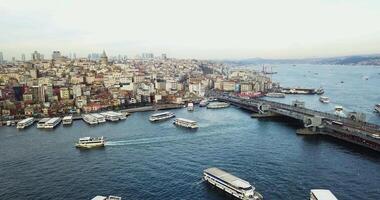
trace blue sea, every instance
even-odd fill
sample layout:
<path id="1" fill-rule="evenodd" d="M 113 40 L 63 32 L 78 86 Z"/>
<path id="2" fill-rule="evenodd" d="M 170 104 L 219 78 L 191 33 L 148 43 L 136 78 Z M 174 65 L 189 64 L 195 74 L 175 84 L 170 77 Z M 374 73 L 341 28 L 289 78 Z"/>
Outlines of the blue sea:
<path id="1" fill-rule="evenodd" d="M 252 183 L 265 199 L 280 199 L 303 200 L 308 199 L 310 190 L 318 188 L 329 189 L 341 200 L 348 199 L 375 200 L 380 199 L 380 153 L 328 137 L 316 136 L 300 136 L 295 134 L 296 126 L 288 121 L 257 120 L 250 117 L 250 113 L 234 107 L 212 110 L 196 107 L 194 112 L 189 112 L 185 109 L 171 110 L 178 116 L 198 121 L 200 127 L 197 132 L 174 126 L 172 120 L 155 123 L 149 122 L 148 118 L 153 112 L 134 113 L 124 121 L 113 123 L 109 122 L 95 126 L 90 126 L 81 121 L 76 121 L 70 126 L 60 126 L 53 130 L 39 130 L 34 126 L 21 131 L 13 127 L 0 127 L 0 199 L 39 199 L 43 200 L 58 199 L 73 199 L 88 200 L 97 195 L 116 195 L 128 200 L 147 199 L 207 199 L 214 200 L 231 198 L 202 181 L 202 171 L 209 167 L 218 167 L 227 171 Z M 380 103 L 380 67 L 366 66 L 278 65 L 272 68 L 279 73 L 272 76 L 274 80 L 280 82 L 282 86 L 323 87 L 326 95 L 332 100 L 331 104 L 320 104 L 317 95 L 304 96 L 300 95 L 288 96 L 284 99 L 274 99 L 288 103 L 295 99 L 304 100 L 307 107 L 332 112 L 335 105 L 342 105 L 346 111 L 358 111 L 366 113 L 369 122 L 380 124 L 380 115 L 372 112 L 374 104 Z M 105 136 L 108 141 L 104 149 L 83 150 L 76 149 L 73 144 L 82 136 Z"/>

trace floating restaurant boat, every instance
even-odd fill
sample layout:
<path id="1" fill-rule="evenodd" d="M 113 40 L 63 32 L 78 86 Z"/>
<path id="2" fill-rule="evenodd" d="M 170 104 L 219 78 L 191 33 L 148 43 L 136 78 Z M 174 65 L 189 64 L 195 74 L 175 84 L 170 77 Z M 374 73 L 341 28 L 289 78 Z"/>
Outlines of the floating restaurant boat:
<path id="1" fill-rule="evenodd" d="M 105 117 L 102 115 L 96 113 L 90 114 L 90 115 L 96 119 L 98 123 L 105 123 L 106 121 Z"/>
<path id="2" fill-rule="evenodd" d="M 48 129 L 52 129 L 56 127 L 61 121 L 61 118 L 57 117 L 53 117 L 55 118 L 48 119 L 50 120 L 45 123 L 45 128 Z"/>
<path id="3" fill-rule="evenodd" d="M 216 109 L 229 107 L 230 105 L 229 103 L 221 102 L 213 102 L 207 105 L 208 110 L 209 109 Z"/>
<path id="4" fill-rule="evenodd" d="M 116 196 L 112 196 L 112 195 L 107 197 L 103 196 L 97 196 L 91 199 L 92 200 L 121 200 L 121 197 Z"/>
<path id="5" fill-rule="evenodd" d="M 82 119 L 87 123 L 91 125 L 98 124 L 98 120 L 96 118 L 89 114 L 86 114 L 82 116 Z"/>
<path id="6" fill-rule="evenodd" d="M 23 129 L 33 124 L 35 120 L 34 119 L 33 117 L 29 117 L 31 118 L 27 118 L 22 120 L 18 122 L 16 128 L 19 129 Z"/>
<path id="7" fill-rule="evenodd" d="M 203 107 L 207 106 L 209 102 L 206 100 L 201 100 L 199 104 L 200 107 Z"/>
<path id="8" fill-rule="evenodd" d="M 37 122 L 37 128 L 45 128 L 45 126 L 46 122 L 50 120 L 50 118 L 43 118 Z"/>
<path id="9" fill-rule="evenodd" d="M 265 94 L 265 96 L 273 98 L 285 98 L 285 94 L 284 93 L 280 93 L 273 92 Z"/>
<path id="10" fill-rule="evenodd" d="M 101 137 L 87 137 L 79 138 L 78 142 L 74 145 L 78 148 L 91 148 L 100 147 L 104 147 L 105 143 L 105 140 L 103 136 Z"/>
<path id="11" fill-rule="evenodd" d="M 73 121 L 73 117 L 71 115 L 69 116 L 65 116 L 62 120 L 63 125 L 71 125 Z"/>
<path id="12" fill-rule="evenodd" d="M 329 97 L 325 96 L 320 96 L 319 101 L 323 103 L 329 103 L 330 102 Z"/>
<path id="13" fill-rule="evenodd" d="M 330 190 L 324 189 L 312 189 L 310 192 L 310 200 L 338 200 Z"/>
<path id="14" fill-rule="evenodd" d="M 194 105 L 191 101 L 189 104 L 188 102 L 187 109 L 189 111 L 194 111 Z"/>
<path id="15" fill-rule="evenodd" d="M 376 104 L 374 108 L 374 111 L 380 113 L 380 104 Z"/>
<path id="16" fill-rule="evenodd" d="M 203 179 L 213 185 L 235 197 L 239 199 L 246 200 L 262 200 L 263 196 L 255 190 L 255 187 L 253 186 L 248 182 L 235 176 L 224 171 L 220 169 L 213 167 L 214 168 L 209 168 L 203 171 Z"/>
<path id="17" fill-rule="evenodd" d="M 189 128 L 195 129 L 198 128 L 197 122 L 192 120 L 181 118 L 176 118 L 173 123 L 176 125 L 184 127 Z"/>
<path id="18" fill-rule="evenodd" d="M 152 122 L 159 121 L 168 119 L 176 116 L 175 115 L 175 114 L 171 112 L 164 112 L 162 113 L 157 113 L 150 116 L 149 119 Z"/>

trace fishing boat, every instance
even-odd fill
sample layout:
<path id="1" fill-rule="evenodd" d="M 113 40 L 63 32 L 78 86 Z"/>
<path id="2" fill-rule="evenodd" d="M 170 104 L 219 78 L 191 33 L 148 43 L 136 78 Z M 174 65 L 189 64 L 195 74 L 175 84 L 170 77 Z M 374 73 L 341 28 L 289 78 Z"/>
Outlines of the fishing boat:
<path id="1" fill-rule="evenodd" d="M 263 196 L 258 192 L 256 191 L 254 186 L 253 186 L 248 182 L 235 176 L 215 167 L 210 168 L 206 169 L 203 172 L 203 179 L 212 185 L 237 198 L 243 200 L 263 200 Z"/>
<path id="2" fill-rule="evenodd" d="M 323 103 L 327 103 L 326 104 L 330 102 L 329 97 L 325 96 L 320 96 L 319 101 Z"/>
<path id="3" fill-rule="evenodd" d="M 101 137 L 85 137 L 79 138 L 78 142 L 74 145 L 78 148 L 89 148 L 104 147 L 105 143 L 105 140 L 103 136 Z"/>

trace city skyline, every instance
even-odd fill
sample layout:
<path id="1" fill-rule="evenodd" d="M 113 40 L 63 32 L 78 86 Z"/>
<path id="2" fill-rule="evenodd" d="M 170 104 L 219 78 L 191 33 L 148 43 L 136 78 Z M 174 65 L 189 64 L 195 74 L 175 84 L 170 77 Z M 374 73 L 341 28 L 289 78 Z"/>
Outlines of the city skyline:
<path id="1" fill-rule="evenodd" d="M 4 55 L 4 60 L 10 60 L 14 57 L 19 59 L 23 53 L 28 56 L 36 50 L 49 57 L 52 51 L 59 50 L 68 54 L 74 52 L 80 57 L 86 57 L 89 52 L 101 52 L 104 48 L 110 56 L 120 54 L 132 57 L 143 52 L 151 52 L 157 55 L 163 53 L 180 58 L 217 59 L 233 59 L 259 57 L 268 58 L 296 58 L 327 57 L 360 54 L 371 54 L 380 52 L 380 27 L 373 25 L 380 20 L 379 2 L 373 0 L 357 1 L 319 1 L 315 0 L 309 1 L 293 0 L 284 2 L 272 0 L 263 2 L 259 1 L 239 1 L 235 2 L 221 1 L 186 1 L 182 2 L 166 0 L 162 1 L 120 1 L 116 0 L 104 2 L 95 1 L 45 1 L 41 0 L 31 2 L 5 0 L 0 6 L 0 21 L 2 25 L 0 43 L 0 50 Z"/>

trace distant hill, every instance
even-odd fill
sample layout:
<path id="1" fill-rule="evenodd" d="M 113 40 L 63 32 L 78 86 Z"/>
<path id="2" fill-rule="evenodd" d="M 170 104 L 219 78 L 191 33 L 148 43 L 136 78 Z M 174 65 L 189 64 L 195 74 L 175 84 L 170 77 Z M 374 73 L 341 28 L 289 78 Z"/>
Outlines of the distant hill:
<path id="1" fill-rule="evenodd" d="M 234 64 L 240 65 L 251 64 L 322 64 L 345 65 L 375 65 L 380 66 L 380 54 L 374 54 L 372 55 L 364 55 L 344 56 L 340 57 L 322 58 L 318 58 L 296 59 L 271 59 L 257 58 L 253 58 L 237 60 L 224 60 L 224 62 Z"/>

